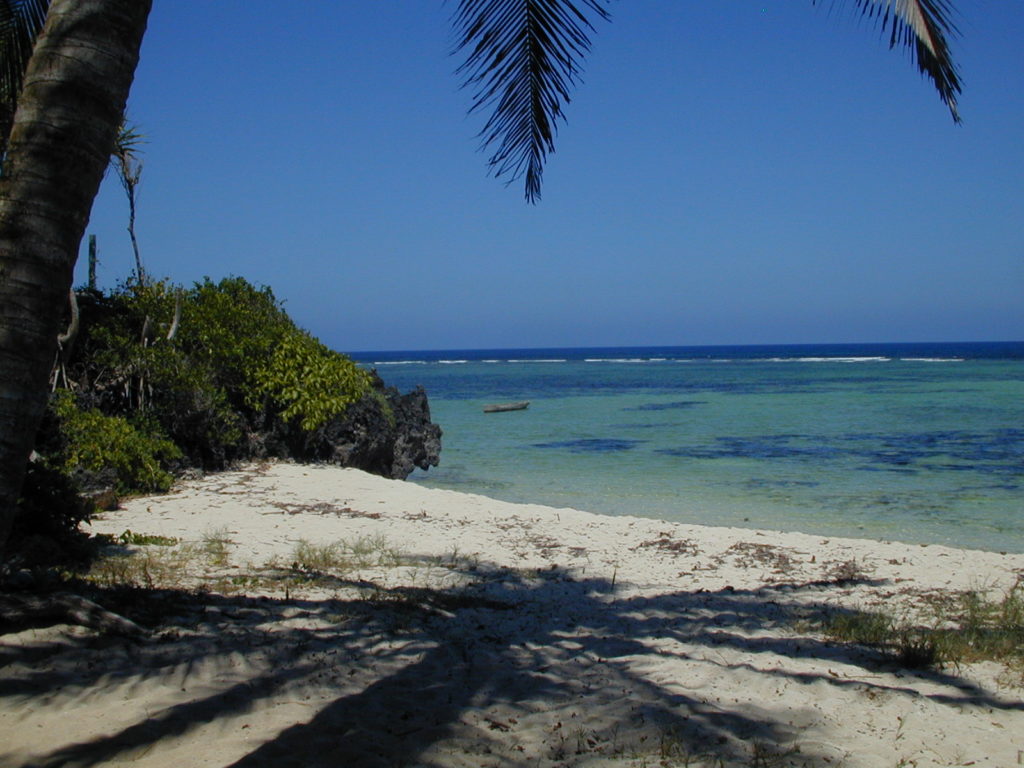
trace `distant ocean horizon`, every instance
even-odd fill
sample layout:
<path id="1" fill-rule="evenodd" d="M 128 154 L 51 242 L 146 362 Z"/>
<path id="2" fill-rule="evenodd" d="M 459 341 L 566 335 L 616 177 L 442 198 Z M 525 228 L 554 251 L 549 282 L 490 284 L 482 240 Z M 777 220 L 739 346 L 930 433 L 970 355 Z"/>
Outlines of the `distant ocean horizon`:
<path id="1" fill-rule="evenodd" d="M 378 350 L 347 352 L 353 359 L 365 364 L 399 364 L 405 362 L 427 362 L 473 360 L 559 359 L 576 360 L 591 357 L 603 359 L 637 359 L 656 360 L 668 354 L 675 359 L 721 359 L 725 358 L 750 359 L 793 358 L 822 356 L 831 357 L 941 356 L 954 352 L 967 359 L 1024 359 L 1024 340 L 998 341 L 790 343 L 780 344 L 608 346 L 458 348 L 407 350 Z"/>
<path id="2" fill-rule="evenodd" d="M 402 351 L 349 353 L 363 366 L 377 368 L 385 382 L 405 390 L 421 384 L 429 395 L 433 418 L 444 430 L 441 466 L 409 477 L 413 483 L 480 494 L 504 500 L 709 525 L 727 525 L 1024 552 L 1024 342 L 990 342 L 749 345 Z M 528 410 L 485 415 L 483 405 L 508 401 L 531 401 Z"/>

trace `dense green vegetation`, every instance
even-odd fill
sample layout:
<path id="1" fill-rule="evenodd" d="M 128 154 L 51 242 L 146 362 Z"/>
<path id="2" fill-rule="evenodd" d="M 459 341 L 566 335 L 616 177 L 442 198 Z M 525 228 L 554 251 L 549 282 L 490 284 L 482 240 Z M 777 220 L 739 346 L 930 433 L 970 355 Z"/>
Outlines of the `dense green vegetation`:
<path id="1" fill-rule="evenodd" d="M 121 492 L 142 491 L 167 491 L 171 485 L 172 477 L 165 467 L 171 462 L 182 457 L 182 453 L 174 443 L 162 435 L 157 426 L 140 421 L 135 423 L 122 416 L 107 416 L 96 408 L 84 408 L 77 405 L 72 394 L 66 390 L 55 393 L 50 406 L 58 421 L 61 439 L 60 449 L 50 460 L 51 466 L 69 476 L 80 470 L 92 473 L 100 473 L 109 470 L 113 476 L 116 490 Z"/>
<path id="2" fill-rule="evenodd" d="M 119 493 L 163 491 L 170 486 L 174 472 L 186 467 L 218 469 L 233 461 L 254 457 L 295 455 L 297 441 L 321 427 L 370 390 L 371 375 L 294 324 L 269 287 L 258 288 L 236 276 L 216 282 L 207 279 L 188 289 L 163 282 L 130 282 L 107 294 L 89 290 L 79 291 L 80 329 L 76 338 L 65 344 L 53 374 L 54 391 L 37 447 L 50 484 L 55 472 L 87 489 L 110 488 Z M 23 495 L 23 507 L 38 492 L 30 487 Z"/>

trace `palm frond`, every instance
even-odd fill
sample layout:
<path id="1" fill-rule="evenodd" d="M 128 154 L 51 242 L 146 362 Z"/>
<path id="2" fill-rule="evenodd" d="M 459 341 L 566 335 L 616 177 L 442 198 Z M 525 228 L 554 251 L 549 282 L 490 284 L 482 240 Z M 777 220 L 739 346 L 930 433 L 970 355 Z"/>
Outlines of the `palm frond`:
<path id="1" fill-rule="evenodd" d="M 141 133 L 138 126 L 129 122 L 126 113 L 120 125 L 111 158 L 119 158 L 136 159 L 140 151 L 140 146 L 146 142 L 145 135 Z"/>
<path id="2" fill-rule="evenodd" d="M 12 124 L 17 100 L 22 84 L 25 70 L 33 49 L 34 43 L 45 22 L 50 0 L 0 0 L 0 153 L 5 148 Z"/>
<path id="3" fill-rule="evenodd" d="M 952 8 L 947 0 L 854 0 L 856 6 L 864 16 L 877 20 L 884 32 L 888 30 L 890 48 L 900 46 L 914 53 L 919 71 L 932 80 L 942 101 L 947 105 L 955 123 L 961 122 L 957 107 L 957 98 L 961 91 L 960 79 L 946 38 L 959 33 L 950 18 Z"/>
<path id="4" fill-rule="evenodd" d="M 123 114 L 110 159 L 110 166 L 115 170 L 129 198 L 129 204 L 134 220 L 134 201 L 137 188 L 140 182 L 143 164 L 140 158 L 142 144 L 146 143 L 145 135 L 141 133 L 137 125 L 128 122 L 128 116 Z"/>
<path id="5" fill-rule="evenodd" d="M 493 106 L 493 111 L 480 133 L 483 148 L 495 148 L 487 163 L 495 177 L 507 177 L 508 184 L 525 176 L 525 197 L 531 204 L 539 200 L 544 163 L 549 153 L 553 152 L 558 120 L 564 120 L 563 104 L 570 102 L 570 91 L 580 77 L 580 61 L 590 48 L 589 32 L 595 31 L 589 17 L 608 18 L 609 14 L 597 0 L 461 0 L 452 20 L 458 35 L 455 53 L 466 51 L 466 58 L 456 71 L 465 77 L 462 86 L 474 89 L 471 113 Z"/>

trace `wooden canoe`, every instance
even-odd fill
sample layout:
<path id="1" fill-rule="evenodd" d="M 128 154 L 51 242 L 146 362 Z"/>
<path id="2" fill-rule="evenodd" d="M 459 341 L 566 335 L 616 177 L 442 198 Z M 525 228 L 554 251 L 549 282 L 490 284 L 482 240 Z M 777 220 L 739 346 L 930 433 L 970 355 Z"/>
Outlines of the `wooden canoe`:
<path id="1" fill-rule="evenodd" d="M 516 402 L 498 404 L 486 405 L 483 408 L 483 412 L 488 413 L 523 410 L 529 406 L 529 401 L 522 401 Z"/>

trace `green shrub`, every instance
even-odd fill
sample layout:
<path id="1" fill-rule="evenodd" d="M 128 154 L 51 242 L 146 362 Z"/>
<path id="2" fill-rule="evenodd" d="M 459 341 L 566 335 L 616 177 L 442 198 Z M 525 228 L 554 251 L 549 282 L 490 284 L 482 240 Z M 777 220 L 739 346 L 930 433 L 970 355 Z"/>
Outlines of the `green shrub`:
<path id="1" fill-rule="evenodd" d="M 88 521 L 95 508 L 92 502 L 81 497 L 75 484 L 62 472 L 41 462 L 29 462 L 18 503 L 18 512 L 11 540 L 31 535 L 44 535 L 63 541 L 76 532 L 80 522 Z"/>
<path id="2" fill-rule="evenodd" d="M 79 409 L 70 392 L 62 391 L 54 395 L 53 408 L 58 417 L 62 445 L 56 467 L 69 475 L 79 468 L 96 473 L 111 467 L 116 473 L 116 489 L 121 492 L 167 491 L 173 479 L 166 468 L 167 463 L 181 457 L 181 452 L 175 444 L 155 431 L 142 431 L 122 416 L 107 416 L 95 408 Z"/>
<path id="3" fill-rule="evenodd" d="M 186 295 L 177 343 L 193 363 L 209 369 L 216 385 L 226 393 L 234 406 L 243 408 L 256 394 L 258 372 L 282 339 L 298 330 L 287 315 L 269 287 L 256 288 L 242 278 L 230 277 L 215 283 L 208 278 L 194 286 Z"/>
<path id="4" fill-rule="evenodd" d="M 312 431 L 345 409 L 369 390 L 370 376 L 347 357 L 331 350 L 292 322 L 269 287 L 256 288 L 242 278 L 232 277 L 214 283 L 207 278 L 189 292 L 182 318 L 181 344 L 190 358 L 208 365 L 215 383 L 234 407 L 251 412 L 276 414 L 286 421 L 295 419 L 304 431 Z"/>
<path id="5" fill-rule="evenodd" d="M 291 455 L 303 445 L 300 432 L 313 432 L 372 389 L 369 374 L 295 325 L 269 287 L 256 288 L 242 278 L 233 277 L 214 282 L 207 278 L 187 290 L 165 282 L 128 282 L 107 295 L 88 290 L 81 293 L 82 330 L 61 378 L 75 391 L 58 393 L 51 406 L 58 438 L 41 440 L 39 449 L 50 465 L 68 475 L 115 474 L 118 492 L 163 491 L 172 483 L 169 470 L 174 463 L 219 470 L 234 460 L 271 455 Z"/>
<path id="6" fill-rule="evenodd" d="M 103 410 L 108 413 L 147 411 L 152 402 L 153 385 L 188 371 L 187 362 L 166 337 L 173 322 L 177 290 L 163 281 L 142 285 L 131 283 L 120 287 L 107 296 L 92 294 L 87 304 L 82 306 L 82 334 L 75 348 L 75 360 L 69 373 L 85 390 L 101 394 Z"/>
<path id="7" fill-rule="evenodd" d="M 186 291 L 164 282 L 125 284 L 107 296 L 91 293 L 83 315 L 83 333 L 68 371 L 85 405 L 96 407 L 106 416 L 124 416 L 134 423 L 141 415 L 155 423 L 187 456 L 190 463 L 219 469 L 234 459 L 250 457 L 261 443 L 250 444 L 253 436 L 275 430 L 276 419 L 309 433 L 371 390 L 369 374 L 295 325 L 269 287 L 256 288 L 242 278 L 233 277 L 214 282 L 208 278 Z"/>
<path id="8" fill-rule="evenodd" d="M 306 432 L 313 431 L 334 416 L 341 413 L 370 389 L 370 375 L 355 365 L 349 358 L 334 352 L 304 331 L 295 329 L 283 337 L 270 357 L 269 362 L 257 371 L 255 394 L 268 397 L 280 410 L 280 416 L 286 420 L 295 419 Z"/>

